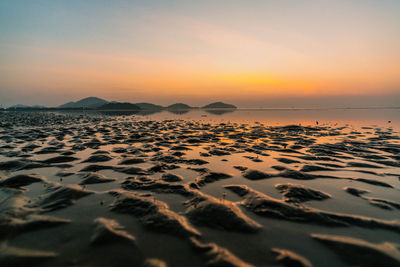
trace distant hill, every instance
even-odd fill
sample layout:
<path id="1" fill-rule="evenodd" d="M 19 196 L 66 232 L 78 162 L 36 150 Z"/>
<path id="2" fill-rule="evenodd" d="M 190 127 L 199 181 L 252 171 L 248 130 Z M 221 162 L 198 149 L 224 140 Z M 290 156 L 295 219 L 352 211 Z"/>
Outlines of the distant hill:
<path id="1" fill-rule="evenodd" d="M 7 109 L 45 109 L 46 107 L 38 105 L 31 106 L 19 104 L 11 106 Z"/>
<path id="2" fill-rule="evenodd" d="M 26 108 L 29 108 L 30 106 L 19 104 L 15 104 L 17 105 L 10 106 L 9 109 Z"/>
<path id="3" fill-rule="evenodd" d="M 182 103 L 175 103 L 177 104 L 173 104 L 165 108 L 170 109 L 192 109 L 192 107 L 186 104 Z"/>
<path id="4" fill-rule="evenodd" d="M 164 108 L 162 106 L 150 103 L 146 103 L 142 102 L 144 103 L 135 103 L 136 106 L 140 107 L 140 109 L 145 110 L 159 110 Z"/>
<path id="5" fill-rule="evenodd" d="M 203 107 L 203 109 L 236 109 L 237 107 L 231 104 L 227 104 L 222 102 L 215 102 L 210 104 L 209 104 Z"/>
<path id="6" fill-rule="evenodd" d="M 123 110 L 139 110 L 141 109 L 138 105 L 130 103 L 112 102 L 113 103 L 108 103 L 103 105 L 99 107 L 98 108 L 98 109 L 107 110 L 118 110 L 116 109 Z"/>
<path id="7" fill-rule="evenodd" d="M 20 109 L 18 110 L 33 109 L 47 109 L 51 110 L 62 109 L 80 109 L 84 108 L 91 109 L 101 109 L 114 110 L 118 109 L 125 110 L 155 111 L 158 112 L 166 109 L 170 111 L 175 110 L 184 110 L 197 109 L 200 107 L 192 107 L 186 104 L 182 103 L 176 103 L 163 108 L 163 106 L 146 102 L 134 103 L 123 102 L 109 101 L 96 97 L 88 97 L 75 102 L 69 102 L 54 108 L 54 107 L 48 108 L 50 107 L 41 106 L 37 105 L 33 106 L 24 105 L 20 104 L 9 107 L 8 110 L 13 110 Z M 237 107 L 231 104 L 220 102 L 215 102 L 202 107 L 204 109 L 236 109 Z"/>
<path id="8" fill-rule="evenodd" d="M 69 102 L 58 107 L 61 108 L 97 108 L 108 103 L 109 102 L 105 100 L 100 98 L 94 97 L 88 97 L 75 102 Z"/>

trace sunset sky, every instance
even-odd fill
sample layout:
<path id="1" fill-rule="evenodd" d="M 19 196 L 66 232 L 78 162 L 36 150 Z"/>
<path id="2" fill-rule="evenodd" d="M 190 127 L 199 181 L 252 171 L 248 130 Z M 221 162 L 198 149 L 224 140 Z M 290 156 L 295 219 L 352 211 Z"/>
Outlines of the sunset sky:
<path id="1" fill-rule="evenodd" d="M 294 105 L 299 102 L 310 103 L 324 99 L 342 101 L 368 101 L 384 101 L 391 105 L 400 100 L 400 0 L 311 0 L 193 1 L 122 1 L 90 0 L 68 1 L 15 1 L 1 0 L 0 5 L 0 104 L 7 106 L 16 103 L 26 104 L 57 105 L 88 96 L 97 96 L 109 100 L 139 102 L 145 101 L 161 104 L 184 102 L 193 105 L 201 105 L 218 99 L 242 106 Z"/>

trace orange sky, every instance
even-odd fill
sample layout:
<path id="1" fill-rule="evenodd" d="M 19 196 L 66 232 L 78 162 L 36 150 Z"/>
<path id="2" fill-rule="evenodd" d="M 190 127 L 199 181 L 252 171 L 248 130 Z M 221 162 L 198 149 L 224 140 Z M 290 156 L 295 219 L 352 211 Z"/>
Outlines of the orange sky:
<path id="1" fill-rule="evenodd" d="M 20 96 L 28 96 L 29 103 L 43 101 L 35 104 L 56 104 L 86 96 L 99 96 L 110 100 L 147 101 L 157 100 L 167 102 L 175 98 L 190 102 L 198 99 L 216 98 L 239 102 L 243 98 L 256 100 L 262 97 L 364 95 L 399 94 L 400 78 L 400 20 L 397 15 L 400 8 L 399 2 L 387 1 L 343 1 L 334 2 L 313 1 L 306 7 L 299 1 L 277 3 L 273 1 L 256 1 L 250 6 L 243 1 L 208 1 L 192 4 L 182 1 L 173 1 L 168 5 L 160 1 L 149 3 L 117 1 L 110 5 L 100 5 L 99 1 L 77 2 L 40 1 L 23 5 L 8 1 L 2 2 L 0 8 L 0 29 L 3 36 L 0 40 L 0 95 L 5 101 L 21 103 Z"/>

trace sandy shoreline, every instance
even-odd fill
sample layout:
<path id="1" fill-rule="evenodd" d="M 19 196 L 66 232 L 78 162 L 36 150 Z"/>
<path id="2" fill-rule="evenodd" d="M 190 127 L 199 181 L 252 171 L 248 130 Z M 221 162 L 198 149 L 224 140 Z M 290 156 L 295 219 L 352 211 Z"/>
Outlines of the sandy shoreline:
<path id="1" fill-rule="evenodd" d="M 32 112 L 3 112 L 0 116 L 0 266 L 34 265 L 47 266 L 328 266 L 345 266 L 353 264 L 367 266 L 393 266 L 400 263 L 400 183 L 400 136 L 398 129 L 366 125 L 358 130 L 346 125 L 278 126 L 229 122 L 217 123 L 195 120 L 143 120 L 129 116 L 93 116 Z"/>

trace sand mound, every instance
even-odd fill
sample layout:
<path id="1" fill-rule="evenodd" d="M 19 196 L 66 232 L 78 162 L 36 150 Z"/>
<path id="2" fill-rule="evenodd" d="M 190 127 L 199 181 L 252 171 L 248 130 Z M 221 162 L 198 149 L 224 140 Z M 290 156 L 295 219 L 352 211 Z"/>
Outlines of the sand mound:
<path id="1" fill-rule="evenodd" d="M 114 242 L 118 243 L 122 243 L 135 246 L 135 240 L 134 236 L 130 235 L 128 232 L 124 231 L 124 227 L 120 225 L 117 221 L 111 219 L 101 218 L 101 217 L 95 219 L 93 223 L 93 232 L 91 238 L 91 245 L 107 245 Z"/>
<path id="2" fill-rule="evenodd" d="M 276 184 L 275 186 L 280 192 L 284 197 L 286 197 L 285 201 L 290 202 L 303 202 L 313 200 L 323 200 L 327 199 L 331 197 L 329 194 L 310 188 L 306 188 L 306 187 L 302 185 L 296 184 L 286 183 L 288 184 Z"/>
<path id="3" fill-rule="evenodd" d="M 301 256 L 291 251 L 275 248 L 271 249 L 276 255 L 277 253 L 276 261 L 284 266 L 289 267 L 312 267 L 312 264 L 308 260 Z"/>
<path id="4" fill-rule="evenodd" d="M 41 182 L 45 182 L 47 180 L 42 176 L 41 176 L 34 174 L 26 175 L 28 174 L 20 174 L 1 180 L 0 181 L 0 186 L 10 187 L 15 188 L 17 188 L 29 185 L 33 183 Z"/>
<path id="5" fill-rule="evenodd" d="M 79 184 L 82 185 L 91 184 L 104 183 L 115 181 L 115 179 L 104 177 L 106 176 L 96 173 L 89 172 L 89 173 L 84 174 L 83 178 L 82 176 L 83 181 Z"/>
<path id="6" fill-rule="evenodd" d="M 232 202 L 224 200 L 219 200 L 210 196 L 202 194 L 201 196 L 193 199 L 188 202 L 189 206 L 185 213 L 186 215 L 193 224 L 203 226 L 229 231 L 246 232 L 255 232 L 261 229 L 261 225 L 249 218 Z"/>
<path id="7" fill-rule="evenodd" d="M 243 205 L 250 210 L 259 215 L 283 219 L 291 221 L 316 223 L 316 224 L 336 226 L 357 226 L 376 229 L 376 228 L 390 230 L 397 232 L 400 232 L 400 222 L 387 221 L 360 216 L 321 211 L 317 209 L 291 204 L 271 197 L 256 191 L 244 185 L 229 185 L 224 187 L 236 193 L 240 196 L 244 197 Z"/>
<path id="8" fill-rule="evenodd" d="M 378 266 L 400 266 L 400 245 L 387 242 L 380 244 L 371 243 L 363 240 L 345 236 L 336 236 L 330 235 L 312 234 L 312 237 L 333 250 L 341 258 L 349 265 L 360 266 L 369 266 L 373 267 Z"/>
<path id="9" fill-rule="evenodd" d="M 119 196 L 111 206 L 111 210 L 117 212 L 132 215 L 139 218 L 140 222 L 146 227 L 151 230 L 183 237 L 200 236 L 200 233 L 189 224 L 185 218 L 168 209 L 168 206 L 163 202 L 156 200 L 151 197 L 144 197 L 133 193 L 125 192 L 117 192 L 115 191 L 110 193 Z"/>
<path id="10" fill-rule="evenodd" d="M 229 267 L 252 267 L 253 265 L 247 263 L 238 258 L 228 250 L 219 246 L 214 243 L 210 243 L 204 244 L 200 242 L 194 238 L 190 238 L 191 244 L 194 250 L 198 251 L 207 261 L 205 266 L 214 267 L 220 266 Z"/>

